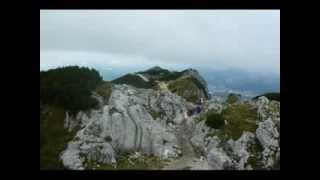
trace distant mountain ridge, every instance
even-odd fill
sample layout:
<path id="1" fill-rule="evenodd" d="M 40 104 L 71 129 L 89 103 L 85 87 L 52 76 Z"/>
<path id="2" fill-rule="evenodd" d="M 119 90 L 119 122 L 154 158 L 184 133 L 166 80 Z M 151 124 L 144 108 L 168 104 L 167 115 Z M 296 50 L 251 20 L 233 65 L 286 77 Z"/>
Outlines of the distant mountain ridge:
<path id="1" fill-rule="evenodd" d="M 130 73 L 113 80 L 112 83 L 117 84 L 126 84 L 131 85 L 138 88 L 157 88 L 157 82 L 164 82 L 168 86 L 169 90 L 183 97 L 189 101 L 193 102 L 197 101 L 201 98 L 205 98 L 208 99 L 209 97 L 208 85 L 204 79 L 197 70 L 191 68 L 181 71 L 170 71 L 157 66 L 150 68 L 145 71 L 139 71 L 134 73 Z"/>
<path id="2" fill-rule="evenodd" d="M 226 96 L 230 93 L 238 93 L 244 96 L 253 97 L 257 96 L 257 95 L 269 92 L 280 92 L 280 74 L 263 74 L 255 72 L 247 72 L 237 68 L 222 70 L 216 69 L 212 69 L 204 67 L 198 66 L 200 67 L 192 66 L 198 71 L 208 84 L 208 89 L 215 95 L 221 95 Z M 102 75 L 105 80 L 112 80 L 116 79 L 125 75 L 130 72 L 144 72 L 139 69 L 144 68 L 133 67 L 128 71 L 128 68 L 122 67 L 107 68 L 97 67 L 97 68 Z M 153 70 L 170 69 L 171 73 L 176 68 L 165 68 L 158 66 L 158 67 Z M 153 67 L 146 70 L 144 71 L 151 71 Z M 181 71 L 185 69 L 177 68 Z"/>

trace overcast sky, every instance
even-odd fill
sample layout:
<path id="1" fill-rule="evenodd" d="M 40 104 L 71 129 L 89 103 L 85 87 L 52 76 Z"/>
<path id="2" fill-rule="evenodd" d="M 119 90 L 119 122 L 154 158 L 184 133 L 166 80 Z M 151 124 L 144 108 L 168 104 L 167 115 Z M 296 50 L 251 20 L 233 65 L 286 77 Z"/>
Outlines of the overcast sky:
<path id="1" fill-rule="evenodd" d="M 58 66 L 66 65 L 105 66 L 108 70 L 117 67 L 147 67 L 155 65 L 159 65 L 164 67 L 181 69 L 185 68 L 202 66 L 208 68 L 218 69 L 237 68 L 248 71 L 280 74 L 280 10 L 203 10 L 199 11 L 191 10 L 103 10 L 40 10 L 40 69 L 46 69 Z"/>

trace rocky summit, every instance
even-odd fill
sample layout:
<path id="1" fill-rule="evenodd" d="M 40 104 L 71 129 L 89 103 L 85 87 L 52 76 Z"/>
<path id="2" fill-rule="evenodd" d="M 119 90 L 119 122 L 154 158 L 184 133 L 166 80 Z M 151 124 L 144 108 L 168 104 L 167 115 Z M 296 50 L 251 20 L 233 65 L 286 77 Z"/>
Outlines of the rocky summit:
<path id="1" fill-rule="evenodd" d="M 206 82 L 196 70 L 190 69 L 179 72 L 170 72 L 159 67 L 155 67 L 143 72 L 139 72 L 121 77 L 92 91 L 92 98 L 98 102 L 96 107 L 74 113 L 67 110 L 63 111 L 63 128 L 72 135 L 58 157 L 64 168 L 75 170 L 94 169 L 159 169 L 168 170 L 172 169 L 183 170 L 249 170 L 260 169 L 267 170 L 280 168 L 280 101 L 271 100 L 264 96 L 249 100 L 238 99 L 232 103 L 215 96 L 209 98 Z M 140 79 L 144 84 L 137 85 L 130 81 L 132 77 Z M 41 112 L 49 112 L 43 110 L 45 106 L 40 103 Z"/>
<path id="2" fill-rule="evenodd" d="M 84 169 L 83 158 L 103 163 L 116 163 L 117 152 L 140 152 L 149 155 L 157 156 L 163 159 L 178 157 L 180 147 L 177 144 L 177 139 L 174 133 L 176 130 L 176 125 L 183 121 L 183 114 L 186 110 L 186 101 L 182 98 L 170 92 L 165 92 L 158 94 L 153 90 L 149 89 L 141 89 L 135 88 L 129 85 L 114 85 L 112 88 L 112 94 L 108 103 L 101 106 L 99 110 L 94 110 L 87 114 L 80 112 L 73 121 L 80 123 L 81 129 L 77 133 L 74 139 L 68 145 L 67 149 L 61 154 L 61 158 L 65 166 L 71 169 Z"/>

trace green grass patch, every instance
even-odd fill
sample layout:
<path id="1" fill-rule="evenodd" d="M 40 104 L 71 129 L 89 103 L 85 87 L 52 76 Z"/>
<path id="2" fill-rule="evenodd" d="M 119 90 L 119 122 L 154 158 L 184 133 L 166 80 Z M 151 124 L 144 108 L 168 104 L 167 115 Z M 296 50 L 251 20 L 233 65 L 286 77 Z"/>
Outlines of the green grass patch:
<path id="1" fill-rule="evenodd" d="M 187 101 L 195 103 L 196 102 L 201 98 L 198 93 L 199 88 L 196 83 L 195 85 L 193 78 L 192 77 L 188 77 L 188 78 L 177 79 L 177 80 L 170 83 L 168 87 L 168 88 L 171 92 L 175 93 L 180 96 L 186 99 Z"/>
<path id="2" fill-rule="evenodd" d="M 111 83 L 106 81 L 104 81 L 100 83 L 95 90 L 96 93 L 102 97 L 103 97 L 104 101 L 104 102 L 108 102 L 110 96 L 112 91 L 111 87 L 112 87 Z"/>
<path id="3" fill-rule="evenodd" d="M 222 111 L 222 115 L 227 122 L 227 123 L 223 128 L 224 133 L 229 137 L 235 140 L 237 140 L 242 134 L 245 131 L 253 132 L 254 133 L 257 127 L 256 123 L 255 123 L 258 118 L 257 111 L 253 106 L 247 103 L 243 103 L 239 104 L 234 104 L 229 106 L 225 109 Z"/>
<path id="4" fill-rule="evenodd" d="M 223 127 L 224 125 L 224 118 L 221 114 L 213 112 L 209 112 L 207 115 L 205 123 L 210 127 L 215 129 L 219 129 Z"/>
<path id="5" fill-rule="evenodd" d="M 53 107 L 49 107 L 48 112 L 44 119 L 40 119 L 40 169 L 64 169 L 61 161 L 60 160 L 59 155 L 66 147 L 68 142 L 73 138 L 74 134 L 73 132 L 69 132 L 64 128 L 64 124 L 65 112 L 62 108 Z"/>

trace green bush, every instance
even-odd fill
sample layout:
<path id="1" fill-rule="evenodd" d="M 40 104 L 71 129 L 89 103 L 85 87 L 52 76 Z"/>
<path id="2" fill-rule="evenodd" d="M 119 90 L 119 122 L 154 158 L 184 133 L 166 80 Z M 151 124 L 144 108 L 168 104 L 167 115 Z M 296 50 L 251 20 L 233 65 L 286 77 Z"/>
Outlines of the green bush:
<path id="1" fill-rule="evenodd" d="M 211 112 L 207 115 L 207 117 L 205 123 L 210 127 L 215 129 L 219 129 L 223 127 L 224 125 L 224 119 L 222 115 L 217 113 Z"/>

